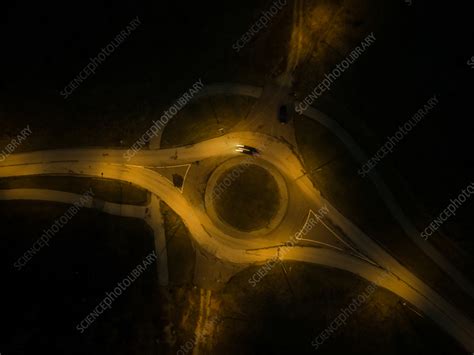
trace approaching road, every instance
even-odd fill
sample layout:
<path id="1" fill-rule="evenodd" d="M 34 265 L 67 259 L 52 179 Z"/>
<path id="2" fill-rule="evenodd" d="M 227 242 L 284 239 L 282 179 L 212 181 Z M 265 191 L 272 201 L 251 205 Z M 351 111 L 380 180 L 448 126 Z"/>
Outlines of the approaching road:
<path id="1" fill-rule="evenodd" d="M 419 232 L 397 203 L 393 195 L 375 170 L 369 172 L 368 176 L 376 188 L 380 196 L 392 215 L 397 221 L 404 231 L 419 248 L 433 260 L 449 275 L 474 299 L 474 287 L 452 264 L 429 243 L 422 239 Z M 369 158 L 349 135 L 338 123 L 319 111 L 313 108 L 309 108 L 305 111 L 304 115 L 322 124 L 336 134 L 359 164 L 365 164 Z"/>
<path id="2" fill-rule="evenodd" d="M 327 218 L 353 243 L 361 254 L 371 261 L 333 249 L 296 246 L 284 255 L 283 259 L 308 262 L 332 267 L 352 272 L 393 292 L 411 303 L 459 341 L 469 351 L 474 351 L 474 326 L 473 322 L 407 269 L 324 199 L 307 176 L 301 176 L 304 171 L 301 161 L 287 141 L 262 133 L 243 131 L 232 133 L 193 145 L 177 148 L 138 152 L 132 160 L 128 161 L 123 157 L 125 150 L 101 149 L 76 149 L 41 151 L 12 155 L 0 164 L 0 177 L 5 177 L 47 174 L 59 174 L 100 177 L 131 182 L 146 189 L 169 205 L 181 218 L 200 247 L 219 258 L 233 263 L 248 264 L 263 262 L 273 257 L 281 246 L 300 230 L 310 210 L 316 211 L 325 206 L 328 210 Z M 234 151 L 237 143 L 257 147 L 267 147 L 254 163 L 271 164 L 285 180 L 288 191 L 288 212 L 279 225 L 265 236 L 245 239 L 236 237 L 233 230 L 222 225 L 216 225 L 206 212 L 203 201 L 195 198 L 198 187 L 196 176 L 206 177 L 211 172 L 196 162 L 214 158 L 227 159 L 240 155 Z M 190 174 L 195 180 L 187 179 L 182 190 L 175 187 L 168 179 L 150 168 L 191 164 Z M 153 214 L 152 219 L 159 218 L 157 214 Z"/>
<path id="3" fill-rule="evenodd" d="M 419 232 L 398 204 L 394 196 L 381 178 L 374 169 L 367 175 L 375 187 L 380 197 L 384 202 L 393 217 L 399 224 L 403 230 L 420 249 L 427 255 L 466 292 L 474 299 L 474 285 L 468 280 L 441 254 L 428 242 L 422 239 Z M 330 131 L 345 145 L 355 161 L 362 165 L 367 162 L 368 157 L 346 130 L 336 121 L 316 109 L 310 107 L 305 111 L 303 116 L 313 120 L 324 126 Z M 209 96 L 219 94 L 232 95 L 236 94 L 256 98 L 261 98 L 264 91 L 262 88 L 254 86 L 237 84 L 222 84 L 207 85 L 200 95 L 204 96 Z M 266 87 L 268 96 L 277 97 L 281 97 L 282 89 L 271 87 Z M 284 136 L 281 132 L 274 132 L 272 130 L 270 135 L 277 136 Z M 252 122 L 254 127 L 263 126 L 263 122 Z M 292 142 L 296 141 L 285 136 L 286 140 Z M 274 89 L 270 93 L 268 89 Z M 293 104 L 299 104 L 297 101 Z"/>
<path id="4" fill-rule="evenodd" d="M 82 207 L 95 209 L 108 214 L 117 216 L 142 219 L 152 228 L 155 241 L 155 252 L 159 257 L 157 261 L 158 269 L 158 280 L 160 285 L 168 285 L 168 266 L 166 250 L 166 241 L 160 208 L 159 199 L 155 196 L 152 197 L 146 206 L 119 204 L 101 200 L 96 198 L 89 199 Z M 55 202 L 74 205 L 83 195 L 61 191 L 46 189 L 34 189 L 20 188 L 18 189 L 12 189 L 0 190 L 0 200 L 29 200 Z"/>

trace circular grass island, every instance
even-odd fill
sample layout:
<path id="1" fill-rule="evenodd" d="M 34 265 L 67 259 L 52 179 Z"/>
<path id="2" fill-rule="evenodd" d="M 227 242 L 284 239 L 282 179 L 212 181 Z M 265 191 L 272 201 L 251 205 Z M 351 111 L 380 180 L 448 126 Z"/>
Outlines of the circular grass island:
<path id="1" fill-rule="evenodd" d="M 270 172 L 264 168 L 254 164 L 244 165 L 235 166 L 224 171 L 219 177 L 214 187 L 217 197 L 213 199 L 215 210 L 218 216 L 222 221 L 239 230 L 244 232 L 248 232 L 266 228 L 274 218 L 280 209 L 280 194 L 277 182 Z"/>

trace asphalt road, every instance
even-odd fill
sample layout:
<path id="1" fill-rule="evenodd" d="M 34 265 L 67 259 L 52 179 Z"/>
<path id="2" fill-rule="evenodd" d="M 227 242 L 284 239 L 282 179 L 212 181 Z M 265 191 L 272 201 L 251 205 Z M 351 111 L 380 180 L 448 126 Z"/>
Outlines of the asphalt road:
<path id="1" fill-rule="evenodd" d="M 179 214 L 195 239 L 203 248 L 217 257 L 230 262 L 249 264 L 264 261 L 274 256 L 279 246 L 300 230 L 309 210 L 315 211 L 326 205 L 329 211 L 328 218 L 356 245 L 358 249 L 378 266 L 352 255 L 329 249 L 296 246 L 282 257 L 286 259 L 315 263 L 349 271 L 390 290 L 414 305 L 452 335 L 469 350 L 474 350 L 474 325 L 469 319 L 404 267 L 321 197 L 307 176 L 297 179 L 304 170 L 298 158 L 286 143 L 267 135 L 249 132 L 239 132 L 230 134 L 190 146 L 173 149 L 139 152 L 129 163 L 122 157 L 125 151 L 105 149 L 77 149 L 42 151 L 13 155 L 0 164 L 0 177 L 45 174 L 66 174 L 110 178 L 131 182 L 148 190 L 162 199 Z M 288 187 L 288 209 L 302 211 L 301 218 L 296 221 L 286 217 L 279 226 L 267 236 L 246 240 L 233 236 L 232 232 L 214 224 L 202 206 L 188 202 L 187 191 L 196 187 L 185 182 L 183 193 L 164 177 L 145 167 L 152 167 L 185 164 L 218 156 L 232 157 L 238 155 L 235 151 L 235 144 L 244 144 L 258 147 L 266 144 L 266 150 L 259 158 L 274 166 L 284 178 Z M 385 276 L 384 270 L 390 270 L 390 274 Z M 195 163 L 191 169 L 200 169 Z"/>

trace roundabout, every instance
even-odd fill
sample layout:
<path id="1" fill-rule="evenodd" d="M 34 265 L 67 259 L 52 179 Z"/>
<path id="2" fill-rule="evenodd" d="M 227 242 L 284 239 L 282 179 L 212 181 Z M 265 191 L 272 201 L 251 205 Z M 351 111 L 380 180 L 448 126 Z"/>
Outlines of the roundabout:
<path id="1" fill-rule="evenodd" d="M 205 206 L 208 213 L 213 222 L 235 232 L 236 236 L 244 236 L 242 232 L 252 236 L 263 236 L 277 228 L 285 216 L 288 207 L 288 190 L 284 179 L 275 167 L 262 159 L 243 157 L 230 158 L 215 169 L 208 180 L 205 195 Z"/>
<path id="2" fill-rule="evenodd" d="M 0 177 L 12 177 L 38 175 L 64 175 L 114 179 L 134 184 L 145 189 L 171 207 L 181 218 L 198 248 L 222 262 L 244 267 L 271 261 L 294 261 L 316 264 L 351 272 L 392 292 L 412 305 L 419 311 L 427 315 L 467 349 L 474 349 L 473 325 L 471 319 L 403 265 L 361 229 L 341 213 L 325 199 L 304 173 L 304 168 L 294 146 L 279 135 L 242 130 L 175 149 L 141 150 L 129 162 L 125 157 L 125 150 L 100 148 L 49 150 L 12 154 L 6 162 L 0 162 Z M 278 187 L 278 198 L 272 197 L 278 203 L 273 210 L 260 215 L 268 217 L 263 228 L 255 224 L 256 231 L 244 232 L 230 225 L 229 221 L 221 221 L 212 201 L 212 193 L 216 184 L 225 181 L 225 173 L 246 159 L 259 175 L 271 186 L 264 195 L 270 198 L 269 192 Z M 340 251 L 320 246 L 288 245 L 290 238 L 302 230 L 309 212 L 318 210 L 324 206 L 328 211 L 327 218 L 336 229 L 329 232 L 343 234 L 371 261 Z M 160 167 L 194 164 L 182 188 L 177 187 L 169 180 L 155 170 Z M 235 147 L 240 144 L 255 147 L 268 147 L 259 157 L 248 158 L 235 151 Z M 216 159 L 228 159 L 214 171 L 205 169 L 205 164 L 196 163 Z M 167 283 L 166 256 L 158 264 L 162 283 Z M 202 185 L 206 189 L 204 199 L 198 188 Z M 152 215 L 147 217 L 152 222 L 160 217 Z M 246 196 L 239 204 L 251 200 L 251 196 Z M 279 253 L 283 247 L 288 250 L 284 253 Z M 226 192 L 220 192 L 223 198 Z M 256 237 L 248 238 L 249 234 Z"/>

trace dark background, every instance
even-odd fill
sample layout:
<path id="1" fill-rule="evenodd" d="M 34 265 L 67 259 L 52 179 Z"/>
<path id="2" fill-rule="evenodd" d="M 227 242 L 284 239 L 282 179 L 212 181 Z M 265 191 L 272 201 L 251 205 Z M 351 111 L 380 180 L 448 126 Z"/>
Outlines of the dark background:
<path id="1" fill-rule="evenodd" d="M 15 1 L 1 4 L 0 46 L 0 134 L 12 134 L 23 127 L 12 128 L 17 120 L 56 127 L 55 136 L 82 125 L 105 129 L 114 122 L 109 118 L 100 123 L 100 115 L 83 115 L 78 113 L 98 112 L 113 104 L 122 105 L 117 109 L 149 113 L 176 97 L 200 77 L 213 78 L 233 67 L 238 67 L 239 56 L 234 53 L 231 46 L 255 19 L 259 9 L 269 7 L 270 1 L 247 1 L 233 2 L 117 2 L 113 1 L 27 2 Z M 429 213 L 435 216 L 474 178 L 473 159 L 473 85 L 474 69 L 466 64 L 474 54 L 474 27 L 467 1 L 456 3 L 413 0 L 412 7 L 400 0 L 401 13 L 405 20 L 403 24 L 391 24 L 401 40 L 380 54 L 377 65 L 372 67 L 373 73 L 347 89 L 358 93 L 366 100 L 348 108 L 359 115 L 370 110 L 364 121 L 373 133 L 374 141 L 382 143 L 430 97 L 437 93 L 440 103 L 380 166 L 388 181 L 393 171 L 400 176 L 406 188 Z M 142 23 L 98 69 L 66 101 L 58 94 L 82 69 L 94 57 L 137 15 Z M 445 226 L 456 239 L 471 238 L 474 231 L 472 217 L 473 201 L 469 200 Z M 21 289 L 24 294 L 37 292 L 45 284 L 37 283 L 26 289 L 20 279 L 11 284 Z M 35 341 L 40 341 L 42 324 L 35 323 Z M 12 311 L 9 317 L 16 322 L 4 326 L 15 327 L 22 324 Z M 48 308 L 40 312 L 45 318 L 54 304 L 46 303 Z M 43 292 L 38 294 L 39 299 L 46 300 L 50 297 Z M 72 285 L 69 292 L 76 292 L 79 286 Z M 47 278 L 46 274 L 38 271 L 35 275 Z M 15 338 L 13 344 L 21 344 L 22 339 Z M 28 297 L 24 296 L 19 301 L 28 303 Z M 27 223 L 25 218 L 14 223 Z M 23 281 L 32 283 L 33 276 Z M 35 317 L 34 310 L 26 316 Z M 374 144 L 371 151 L 375 152 L 378 146 Z M 97 266 L 103 261 L 97 256 Z M 61 317 L 57 316 L 52 320 L 59 322 Z M 87 288 L 88 282 L 78 284 Z M 115 277 L 124 273 L 111 273 Z M 228 78 L 223 73 L 222 82 Z M 394 111 L 401 115 L 387 114 Z M 56 263 L 65 262 L 61 257 Z M 58 330 L 53 326 L 46 329 Z"/>

